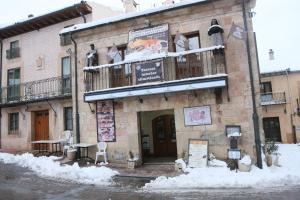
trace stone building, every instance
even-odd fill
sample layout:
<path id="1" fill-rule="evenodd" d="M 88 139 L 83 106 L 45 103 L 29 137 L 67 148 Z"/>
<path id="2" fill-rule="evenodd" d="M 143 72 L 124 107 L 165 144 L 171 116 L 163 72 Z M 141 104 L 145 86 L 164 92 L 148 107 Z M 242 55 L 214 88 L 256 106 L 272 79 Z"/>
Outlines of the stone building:
<path id="1" fill-rule="evenodd" d="M 58 139 L 63 131 L 73 129 L 73 118 L 74 114 L 72 100 L 72 80 L 70 56 L 71 41 L 70 37 L 59 38 L 59 31 L 64 28 L 75 24 L 88 22 L 108 16 L 119 14 L 120 12 L 114 11 L 107 7 L 93 3 L 83 2 L 39 16 L 28 15 L 28 19 L 0 28 L 1 60 L 1 98 L 0 103 L 1 111 L 1 148 L 15 150 L 31 150 L 31 141 L 46 139 Z"/>
<path id="2" fill-rule="evenodd" d="M 67 28 L 61 31 L 61 37 L 71 34 L 75 41 L 72 51 L 77 53 L 73 56 L 72 64 L 78 71 L 78 90 L 79 130 L 77 141 L 94 144 L 98 141 L 107 141 L 109 161 L 124 163 L 128 158 L 129 151 L 144 162 L 156 162 L 173 161 L 177 158 L 187 158 L 189 149 L 189 139 L 208 140 L 208 152 L 213 153 L 219 158 L 226 159 L 230 144 L 225 132 L 227 126 L 240 127 L 241 136 L 238 140 L 238 148 L 244 153 L 250 154 L 255 161 L 256 156 L 255 141 L 255 128 L 258 142 L 260 136 L 263 141 L 261 117 L 254 127 L 253 116 L 254 112 L 261 116 L 259 77 L 253 32 L 252 21 L 248 13 L 255 5 L 255 1 L 229 0 L 194 0 L 127 14 Z M 213 25 L 223 30 L 219 32 L 225 44 L 214 45 L 208 33 L 213 19 L 217 19 L 218 24 Z M 99 63 L 95 66 L 86 66 L 87 54 L 90 50 L 91 43 L 95 46 Z M 248 30 L 249 51 L 247 51 L 247 35 L 245 35 L 246 23 Z M 73 106 L 77 101 L 73 97 Z"/>
<path id="3" fill-rule="evenodd" d="M 296 143 L 300 141 L 300 75 L 300 71 L 292 71 L 288 69 L 287 70 L 270 72 L 265 73 L 261 73 L 260 77 L 261 79 L 261 102 L 263 113 L 263 126 L 266 139 L 274 139 L 278 142 L 289 143 Z"/>

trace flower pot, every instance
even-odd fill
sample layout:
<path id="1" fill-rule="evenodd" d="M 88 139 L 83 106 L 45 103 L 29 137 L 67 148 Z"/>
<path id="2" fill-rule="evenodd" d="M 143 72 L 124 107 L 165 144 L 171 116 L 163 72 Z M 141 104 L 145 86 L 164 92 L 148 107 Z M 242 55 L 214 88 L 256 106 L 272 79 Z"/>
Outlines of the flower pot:
<path id="1" fill-rule="evenodd" d="M 249 165 L 238 162 L 238 165 L 239 171 L 244 172 L 249 172 L 251 168 L 251 164 Z"/>
<path id="2" fill-rule="evenodd" d="M 268 155 L 267 153 L 266 158 L 267 165 L 268 167 L 272 166 L 273 160 L 272 162 L 273 158 L 272 160 L 272 155 Z"/>
<path id="3" fill-rule="evenodd" d="M 70 160 L 75 160 L 76 156 L 76 151 L 77 153 L 76 149 L 69 149 L 67 152 L 67 158 Z"/>
<path id="4" fill-rule="evenodd" d="M 137 161 L 133 160 L 128 160 L 127 163 L 128 165 L 126 166 L 130 169 L 135 169 L 137 166 Z"/>

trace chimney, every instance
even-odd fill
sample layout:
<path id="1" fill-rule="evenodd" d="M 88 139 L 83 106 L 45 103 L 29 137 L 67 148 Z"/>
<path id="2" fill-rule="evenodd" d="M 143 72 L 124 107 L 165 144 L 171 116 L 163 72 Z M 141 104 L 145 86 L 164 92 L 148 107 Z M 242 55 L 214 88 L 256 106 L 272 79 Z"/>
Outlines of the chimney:
<path id="1" fill-rule="evenodd" d="M 273 49 L 270 49 L 269 52 L 269 60 L 274 60 L 274 53 Z"/>
<path id="2" fill-rule="evenodd" d="M 167 6 L 171 5 L 175 3 L 174 0 L 164 0 L 163 3 L 163 5 Z"/>
<path id="3" fill-rule="evenodd" d="M 135 0 L 122 0 L 124 9 L 125 11 L 125 13 L 134 12 L 138 11 L 137 10 L 137 5 L 138 5 Z"/>

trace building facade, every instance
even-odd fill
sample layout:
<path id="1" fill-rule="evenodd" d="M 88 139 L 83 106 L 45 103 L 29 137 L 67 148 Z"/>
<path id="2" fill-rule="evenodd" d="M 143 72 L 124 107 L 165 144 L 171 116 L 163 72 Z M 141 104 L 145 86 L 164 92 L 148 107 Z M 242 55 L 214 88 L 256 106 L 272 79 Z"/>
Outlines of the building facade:
<path id="1" fill-rule="evenodd" d="M 278 142 L 289 143 L 296 143 L 300 141 L 300 97 L 300 71 L 282 70 L 284 71 L 279 71 L 264 73 L 260 74 L 261 80 L 261 101 L 263 112 L 263 126 L 266 139 L 272 139 Z"/>
<path id="2" fill-rule="evenodd" d="M 59 139 L 64 130 L 73 130 L 74 117 L 72 99 L 72 87 L 73 83 L 70 57 L 71 37 L 59 38 L 59 31 L 64 28 L 75 24 L 89 22 L 107 16 L 119 14 L 119 12 L 114 11 L 107 7 L 82 1 L 80 3 L 43 15 L 35 17 L 30 15 L 28 19 L 2 28 L 0 30 L 1 52 L 1 99 L 0 103 L 1 111 L 1 148 L 9 150 L 32 150 L 31 142 L 36 140 L 49 139 Z"/>
<path id="3" fill-rule="evenodd" d="M 108 142 L 108 153 L 110 161 L 123 163 L 128 159 L 129 152 L 144 162 L 154 160 L 159 162 L 168 161 L 173 161 L 177 158 L 188 158 L 189 139 L 197 139 L 208 142 L 209 153 L 213 153 L 219 158 L 227 159 L 227 151 L 230 147 L 230 142 L 226 134 L 226 127 L 240 127 L 241 136 L 238 140 L 238 148 L 244 153 L 250 154 L 252 158 L 256 158 L 254 124 L 252 119 L 254 110 L 261 116 L 259 77 L 253 33 L 252 22 L 247 13 L 254 7 L 255 1 L 240 1 L 222 0 L 202 1 L 184 1 L 180 3 L 163 7 L 106 19 L 95 23 L 75 26 L 65 29 L 61 32 L 62 36 L 72 35 L 77 44 L 71 48 L 74 54 L 71 65 L 78 68 L 78 99 L 80 142 L 91 143 L 102 141 Z M 240 26 L 243 31 L 248 26 L 249 58 L 247 52 L 247 41 L 241 32 L 237 35 L 233 35 L 232 29 Z M 208 34 L 208 29 L 212 27 L 220 28 L 224 31 L 213 31 L 213 34 Z M 93 56 L 97 57 L 98 64 L 88 60 Z M 259 118 L 259 134 L 262 134 L 262 124 Z M 90 45 L 95 47 L 97 54 L 93 54 Z M 251 85 L 253 85 L 254 97 L 252 94 Z M 218 38 L 214 33 L 221 33 Z M 216 42 L 221 38 L 223 43 Z M 259 135 L 262 140 L 264 135 Z M 217 23 L 213 19 L 217 19 Z"/>

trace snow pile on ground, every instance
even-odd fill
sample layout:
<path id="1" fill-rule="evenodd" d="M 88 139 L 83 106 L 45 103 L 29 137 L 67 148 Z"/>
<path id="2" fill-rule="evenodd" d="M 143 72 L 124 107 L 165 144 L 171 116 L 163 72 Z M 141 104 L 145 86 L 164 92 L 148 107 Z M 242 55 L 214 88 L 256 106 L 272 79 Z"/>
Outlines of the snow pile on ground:
<path id="1" fill-rule="evenodd" d="M 114 171 L 109 168 L 105 167 L 95 167 L 95 166 L 80 168 L 77 162 L 72 165 L 60 165 L 60 163 L 55 161 L 58 157 L 35 157 L 31 154 L 27 153 L 20 155 L 16 155 L 5 153 L 0 153 L 0 161 L 6 164 L 15 164 L 19 166 L 28 168 L 33 171 L 37 173 L 39 176 L 44 177 L 53 178 L 57 179 L 62 180 L 72 181 L 85 184 L 108 185 L 112 183 L 112 177 L 118 174 L 118 172 Z"/>
<path id="2" fill-rule="evenodd" d="M 268 167 L 264 166 L 262 170 L 252 165 L 250 172 L 242 172 L 230 171 L 226 166 L 220 167 L 194 168 L 195 169 L 188 168 L 184 171 L 189 173 L 174 177 L 158 177 L 157 179 L 146 184 L 143 189 L 147 190 L 168 189 L 185 188 L 189 189 L 194 188 L 217 188 L 221 187 L 230 188 L 257 187 L 269 187 L 273 186 L 296 185 L 300 185 L 300 146 L 289 144 L 281 144 L 279 147 L 279 152 L 281 155 L 279 159 L 279 165 L 282 167 L 274 167 L 276 166 Z"/>
<path id="3" fill-rule="evenodd" d="M 245 155 L 240 161 L 241 164 L 247 165 L 251 165 L 251 159 L 249 155 Z"/>

